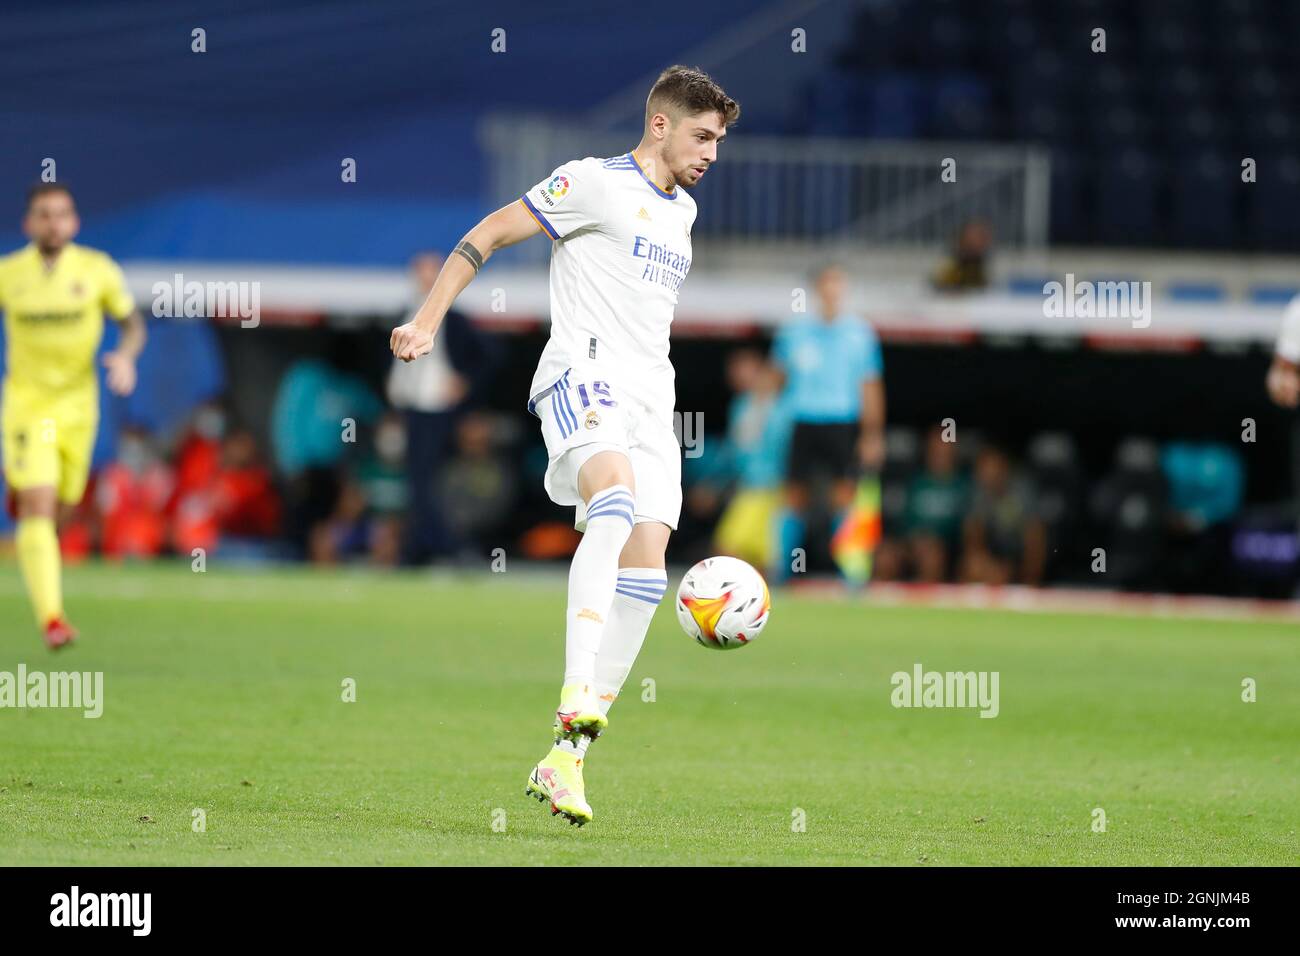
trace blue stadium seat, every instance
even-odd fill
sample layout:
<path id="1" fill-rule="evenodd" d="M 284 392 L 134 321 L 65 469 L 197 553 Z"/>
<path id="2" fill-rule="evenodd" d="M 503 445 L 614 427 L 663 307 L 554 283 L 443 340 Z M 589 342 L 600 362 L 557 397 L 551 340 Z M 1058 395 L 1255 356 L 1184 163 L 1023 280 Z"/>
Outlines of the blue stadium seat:
<path id="1" fill-rule="evenodd" d="M 1183 302 L 1220 302 L 1226 300 L 1226 290 L 1218 284 L 1192 281 L 1185 282 L 1176 281 L 1169 284 L 1165 290 L 1168 297 L 1173 300 Z"/>
<path id="2" fill-rule="evenodd" d="M 1242 185 L 1235 166 L 1225 155 L 1208 152 L 1172 162 L 1170 209 L 1168 223 L 1170 244 L 1177 246 L 1208 248 L 1232 248 L 1239 239 L 1236 209 Z"/>
<path id="3" fill-rule="evenodd" d="M 1137 236 L 1155 234 L 1157 224 L 1157 167 L 1150 154 L 1136 149 L 1125 149 L 1117 156 L 1105 158 L 1098 163 L 1093 210 L 1093 236 L 1103 242 L 1130 245 Z"/>
<path id="4" fill-rule="evenodd" d="M 1295 248 L 1299 228 L 1283 210 L 1282 190 L 1290 188 L 1287 169 L 1268 188 L 1241 191 L 1240 156 L 1300 156 L 1300 45 L 1286 39 L 1300 34 L 1300 4 L 1272 0 L 1175 0 L 1138 4 L 1122 0 L 1065 0 L 1051 5 L 1027 0 L 987 0 L 977 7 L 962 0 L 929 0 L 924 4 L 876 0 L 860 14 L 854 42 L 877 52 L 856 59 L 879 77 L 861 101 L 866 134 L 879 137 L 985 138 L 1040 143 L 1053 149 L 1052 237 L 1055 242 L 1113 242 L 1230 248 L 1247 238 L 1254 248 Z M 1107 29 L 1106 53 L 1092 52 L 1092 29 Z"/>
<path id="5" fill-rule="evenodd" d="M 1088 204 L 1088 190 L 1094 174 L 1092 163 L 1078 157 L 1076 150 L 1066 149 L 1054 149 L 1051 154 L 1050 233 L 1054 242 L 1063 243 L 1080 243 L 1090 240 L 1091 225 Z"/>
<path id="6" fill-rule="evenodd" d="M 925 39 L 925 51 L 928 63 L 944 68 L 957 69 L 969 66 L 973 59 L 975 40 L 959 15 L 926 11 L 930 14 L 928 29 Z"/>
<path id="7" fill-rule="evenodd" d="M 1289 250 L 1300 248 L 1300 216 L 1296 216 L 1296 196 L 1300 194 L 1300 162 L 1292 155 L 1257 156 L 1256 182 L 1243 185 L 1246 196 L 1246 220 L 1249 242 L 1254 248 L 1273 248 Z"/>
<path id="8" fill-rule="evenodd" d="M 1228 130 L 1211 111 L 1201 108 L 1183 112 L 1168 113 L 1161 117 L 1162 139 L 1168 149 L 1181 154 L 1203 151 L 1208 147 L 1221 146 L 1226 142 Z"/>
<path id="9" fill-rule="evenodd" d="M 1039 297 L 1044 296 L 1043 289 L 1048 282 L 1053 281 L 1053 276 L 1012 276 L 1007 283 L 1007 290 L 1010 294 Z"/>
<path id="10" fill-rule="evenodd" d="M 1065 150 L 1078 145 L 1079 134 L 1072 124 L 1066 111 L 1046 104 L 1040 104 L 1021 110 L 1014 111 L 1014 121 L 1010 132 L 1016 138 L 1035 143 L 1059 146 Z"/>
<path id="11" fill-rule="evenodd" d="M 869 103 L 868 135 L 879 138 L 892 139 L 914 138 L 920 135 L 925 121 L 923 106 L 923 86 L 916 76 L 903 73 L 881 74 L 870 83 L 867 95 Z"/>
<path id="12" fill-rule="evenodd" d="M 1036 51 L 1045 45 L 1032 18 L 1022 13 L 1011 12 L 1004 15 L 990 14 L 980 19 L 974 28 L 978 30 L 971 61 L 992 80 L 1000 80 L 1013 65 L 1030 61 Z"/>
<path id="13" fill-rule="evenodd" d="M 1243 110 L 1238 114 L 1236 140 L 1248 155 L 1270 154 L 1295 152 L 1300 143 L 1300 125 L 1291 111 L 1280 106 L 1274 106 L 1256 110 Z"/>
<path id="14" fill-rule="evenodd" d="M 814 135 L 848 135 L 858 106 L 854 98 L 855 86 L 861 82 L 859 77 L 843 72 L 833 72 L 813 80 L 807 92 L 806 128 L 802 131 Z"/>
<path id="15" fill-rule="evenodd" d="M 1300 293 L 1300 286 L 1261 285 L 1252 287 L 1249 292 L 1249 300 L 1253 303 L 1263 305 L 1286 305 Z"/>
<path id="16" fill-rule="evenodd" d="M 1094 143 L 1123 143 L 1131 146 L 1146 142 L 1151 124 L 1146 116 L 1127 106 L 1121 105 L 1089 111 L 1084 125 L 1088 135 Z"/>
<path id="17" fill-rule="evenodd" d="M 966 74 L 950 74 L 938 78 L 932 89 L 932 104 L 927 125 L 931 136 L 936 138 L 975 139 L 990 138 L 993 134 L 992 97 L 988 84 L 977 77 Z"/>
<path id="18" fill-rule="evenodd" d="M 876 70 L 898 68 L 905 65 L 912 51 L 911 37 L 915 32 L 914 17 L 905 4 L 884 2 L 866 5 L 854 21 L 851 40 L 845 47 L 839 63 L 864 73 Z"/>

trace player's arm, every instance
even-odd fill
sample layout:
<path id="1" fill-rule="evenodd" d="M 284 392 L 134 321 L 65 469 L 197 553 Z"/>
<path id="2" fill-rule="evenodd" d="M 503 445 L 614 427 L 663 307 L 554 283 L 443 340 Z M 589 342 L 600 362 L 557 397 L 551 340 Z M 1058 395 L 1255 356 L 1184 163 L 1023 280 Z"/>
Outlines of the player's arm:
<path id="1" fill-rule="evenodd" d="M 464 290 L 495 251 L 528 239 L 542 231 L 542 226 L 519 200 L 488 215 L 458 243 L 446 260 L 427 298 L 411 320 L 393 330 L 390 339 L 390 347 L 396 357 L 408 362 L 430 351 L 436 334 L 447 312 L 458 295 Z"/>
<path id="2" fill-rule="evenodd" d="M 872 333 L 863 356 L 858 450 L 861 464 L 870 471 L 877 471 L 884 465 L 885 453 L 884 429 L 886 420 L 883 364 L 878 340 Z"/>
<path id="3" fill-rule="evenodd" d="M 864 466 L 876 471 L 883 465 L 885 454 L 884 430 L 885 426 L 885 394 L 882 376 L 877 376 L 863 380 L 859 440 L 859 456 Z"/>
<path id="4" fill-rule="evenodd" d="M 126 396 L 134 391 L 137 381 L 136 362 L 145 345 L 147 336 L 145 323 L 138 310 L 122 269 L 112 260 L 105 255 L 99 261 L 97 278 L 100 283 L 99 304 L 103 311 L 120 324 L 120 334 L 117 346 L 103 356 L 102 362 L 107 371 L 107 386 L 114 394 Z"/>
<path id="5" fill-rule="evenodd" d="M 133 309 L 125 319 L 119 320 L 121 327 L 120 337 L 116 348 L 104 354 L 102 361 L 107 370 L 107 384 L 110 390 L 116 394 L 124 396 L 133 393 L 137 381 L 136 362 L 146 343 L 147 335 L 145 323 L 138 310 Z"/>

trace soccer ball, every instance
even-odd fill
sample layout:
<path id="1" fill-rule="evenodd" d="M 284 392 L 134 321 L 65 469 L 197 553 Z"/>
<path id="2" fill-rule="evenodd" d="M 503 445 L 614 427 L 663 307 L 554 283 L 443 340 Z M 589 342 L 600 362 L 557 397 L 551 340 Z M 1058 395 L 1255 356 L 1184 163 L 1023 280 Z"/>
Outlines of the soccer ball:
<path id="1" fill-rule="evenodd" d="M 747 645 L 759 636 L 768 621 L 771 603 L 768 587 L 759 572 L 742 560 L 727 556 L 707 558 L 693 566 L 684 576 L 677 592 L 676 610 L 679 621 L 685 632 L 703 646 L 715 649 L 730 649 Z"/>

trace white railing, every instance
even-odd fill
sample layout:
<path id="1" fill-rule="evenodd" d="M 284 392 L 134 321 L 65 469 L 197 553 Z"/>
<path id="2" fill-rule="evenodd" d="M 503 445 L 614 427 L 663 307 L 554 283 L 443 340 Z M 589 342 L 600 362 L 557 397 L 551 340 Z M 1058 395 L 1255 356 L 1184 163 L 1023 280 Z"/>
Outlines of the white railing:
<path id="1" fill-rule="evenodd" d="M 693 237 L 737 242 L 890 243 L 913 245 L 948 245 L 962 223 L 975 217 L 989 221 L 1000 248 L 1037 249 L 1047 245 L 1050 162 L 1047 153 L 1039 148 L 967 143 L 906 143 L 832 139 L 747 137 L 737 132 L 724 146 L 718 169 L 694 193 L 700 209 Z M 480 136 L 491 163 L 492 198 L 499 204 L 509 202 L 564 161 L 587 156 L 615 156 L 635 146 L 635 136 L 567 127 L 539 119 L 496 116 L 484 120 Z M 949 182 L 942 175 L 947 160 L 956 162 Z"/>

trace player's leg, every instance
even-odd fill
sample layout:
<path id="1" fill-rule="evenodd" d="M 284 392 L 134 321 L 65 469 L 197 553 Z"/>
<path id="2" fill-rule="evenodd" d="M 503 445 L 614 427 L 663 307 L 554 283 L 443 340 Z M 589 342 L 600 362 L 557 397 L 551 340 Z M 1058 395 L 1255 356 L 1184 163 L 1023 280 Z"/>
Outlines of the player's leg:
<path id="1" fill-rule="evenodd" d="M 57 502 L 56 522 L 59 528 L 64 526 L 84 497 L 88 481 L 99 416 L 93 408 L 81 408 L 63 413 L 58 420 L 55 441 L 58 478 L 56 490 Z M 52 647 L 63 646 L 78 635 L 61 612 L 57 622 L 46 628 L 45 641 Z M 55 557 L 59 557 L 56 546 Z"/>
<path id="2" fill-rule="evenodd" d="M 25 585 L 38 627 L 42 630 L 51 648 L 57 648 L 71 639 L 66 632 L 62 599 L 61 562 L 56 522 L 57 494 L 55 487 L 48 485 L 21 489 L 14 492 L 17 522 L 15 546 Z"/>
<path id="3" fill-rule="evenodd" d="M 566 620 L 566 653 L 565 676 L 554 726 L 555 746 L 531 771 L 524 793 L 552 806 L 552 815 L 562 814 L 571 824 L 582 825 L 591 820 L 594 812 L 586 800 L 582 766 L 587 743 L 605 729 L 608 722 L 597 696 L 596 671 L 597 655 L 616 595 L 619 556 L 633 530 L 635 481 L 626 451 L 605 448 L 592 453 L 592 445 L 567 451 L 569 469 L 577 467 L 577 487 L 586 508 L 585 529 L 570 566 Z"/>
<path id="4" fill-rule="evenodd" d="M 602 711 L 607 714 L 618 696 L 640 652 L 653 617 L 666 592 L 667 584 L 665 554 L 671 531 L 667 525 L 657 521 L 645 521 L 636 525 L 620 557 L 616 595 L 605 630 L 596 663 L 596 687 Z"/>
<path id="5" fill-rule="evenodd" d="M 665 551 L 672 529 L 659 521 L 645 521 L 636 525 L 620 557 L 617 589 L 604 630 L 595 668 L 595 686 L 602 714 L 608 715 L 637 659 L 654 615 L 666 591 Z M 584 757 L 592 738 L 583 736 L 573 741 L 561 741 L 559 747 L 572 750 L 580 757 Z"/>
<path id="6" fill-rule="evenodd" d="M 578 469 L 578 489 L 585 505 L 585 530 L 570 567 L 566 621 L 566 662 L 561 707 L 557 716 L 569 743 L 581 736 L 596 737 L 608 723 L 599 708 L 595 686 L 596 659 L 618 582 L 619 557 L 634 529 L 635 481 L 629 456 L 622 450 L 601 450 L 587 458 Z"/>
<path id="7" fill-rule="evenodd" d="M 54 419 L 38 413 L 28 413 L 6 401 L 3 417 L 3 446 L 6 482 L 13 500 L 13 512 L 17 522 L 15 546 L 24 582 L 37 624 L 50 648 L 58 648 L 76 636 L 64 619 L 62 596 L 61 561 L 57 532 L 58 487 L 60 466 L 58 426 Z"/>
<path id="8" fill-rule="evenodd" d="M 832 476 L 830 492 L 830 503 L 834 518 L 834 527 L 838 527 L 854 503 L 861 472 L 857 456 L 857 426 L 853 424 L 836 424 L 825 427 L 827 444 L 830 449 L 828 465 Z"/>
<path id="9" fill-rule="evenodd" d="M 585 519 L 577 524 L 584 532 L 571 564 L 568 584 L 565 679 L 555 717 L 555 746 L 532 770 L 525 791 L 580 826 L 593 817 L 585 798 L 579 741 L 599 734 L 608 723 L 595 694 L 595 660 L 617 583 L 618 559 L 634 524 L 635 480 L 627 452 L 626 412 L 610 397 L 600 410 L 583 406 L 577 378 L 567 373 L 548 394 L 535 399 L 550 460 L 545 481 L 548 494 L 555 503 L 579 505 Z M 577 411 L 584 412 L 580 425 Z"/>
<path id="10" fill-rule="evenodd" d="M 602 638 L 596 662 L 596 688 L 602 713 L 608 714 L 635 664 L 655 612 L 667 589 L 665 554 L 669 538 L 679 519 L 682 504 L 680 447 L 671 426 L 671 416 L 646 415 L 642 419 L 629 454 L 636 482 L 636 525 L 620 556 L 616 594 Z M 584 754 L 588 741 L 578 741 L 578 749 Z"/>
<path id="11" fill-rule="evenodd" d="M 533 399 L 548 452 L 549 463 L 544 482 L 549 497 L 558 504 L 578 506 L 582 518 L 575 525 L 584 532 L 571 563 L 567 593 L 565 674 L 562 705 L 558 714 L 564 732 L 598 733 L 606 721 L 596 705 L 593 687 L 596 652 L 617 581 L 618 557 L 632 530 L 635 510 L 635 480 L 628 452 L 628 407 L 615 399 L 604 381 L 598 394 L 592 382 L 578 370 L 571 369 L 548 389 Z M 602 405 L 594 408 L 591 395 L 599 394 Z"/>

